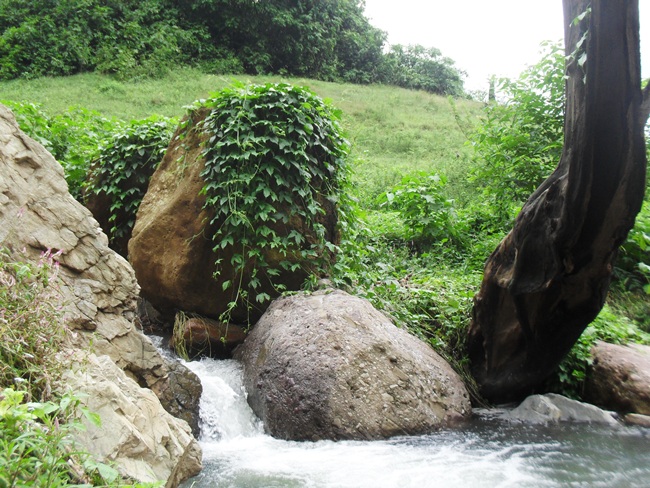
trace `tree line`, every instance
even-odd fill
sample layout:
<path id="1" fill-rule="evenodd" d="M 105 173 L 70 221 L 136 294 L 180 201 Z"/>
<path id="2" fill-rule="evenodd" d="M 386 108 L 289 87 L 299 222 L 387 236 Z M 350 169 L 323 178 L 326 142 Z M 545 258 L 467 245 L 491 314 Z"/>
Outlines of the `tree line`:
<path id="1" fill-rule="evenodd" d="M 161 76 L 171 67 L 189 65 L 213 73 L 276 74 L 355 83 L 383 83 L 445 95 L 463 96 L 463 73 L 437 49 L 420 46 L 387 46 L 387 33 L 371 25 L 364 15 L 365 2 L 360 0 L 0 0 L 0 80 L 68 75 L 95 71 L 125 79 Z"/>

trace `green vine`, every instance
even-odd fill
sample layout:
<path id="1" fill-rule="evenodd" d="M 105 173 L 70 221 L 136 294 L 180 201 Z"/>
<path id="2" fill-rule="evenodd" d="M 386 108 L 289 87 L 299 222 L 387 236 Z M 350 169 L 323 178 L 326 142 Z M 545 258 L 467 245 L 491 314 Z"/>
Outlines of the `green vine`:
<path id="1" fill-rule="evenodd" d="M 262 85 L 238 85 L 224 89 L 201 105 L 210 109 L 202 128 L 209 137 L 204 149 L 205 167 L 201 175 L 205 182 L 202 193 L 206 195 L 205 207 L 210 209 L 212 217 L 208 224 L 217 258 L 215 278 L 221 278 L 223 290 L 233 289 L 233 297 L 226 314 L 226 319 L 234 308 L 243 304 L 248 307 L 263 305 L 287 288 L 279 277 L 287 274 L 303 272 L 307 275 L 326 275 L 336 253 L 339 230 L 337 224 L 346 213 L 350 203 L 343 194 L 348 178 L 347 158 L 349 147 L 338 123 L 338 113 L 332 107 L 307 89 L 286 84 L 268 84 Z M 224 255 L 227 260 L 228 276 L 221 276 L 225 272 Z"/>
<path id="2" fill-rule="evenodd" d="M 112 246 L 118 241 L 127 240 L 133 228 L 137 211 L 147 189 L 150 177 L 162 159 L 170 141 L 176 120 L 157 116 L 153 116 L 146 119 L 133 121 L 127 126 L 113 133 L 111 137 L 100 146 L 98 159 L 94 162 L 88 185 L 90 192 L 98 196 L 105 196 L 107 200 L 107 223 L 99 222 L 107 225 L 106 231 Z"/>

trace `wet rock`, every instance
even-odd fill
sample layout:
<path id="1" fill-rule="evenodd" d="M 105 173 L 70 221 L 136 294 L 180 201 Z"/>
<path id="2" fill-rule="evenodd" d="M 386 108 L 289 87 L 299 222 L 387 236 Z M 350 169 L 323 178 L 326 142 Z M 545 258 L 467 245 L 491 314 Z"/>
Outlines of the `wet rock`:
<path id="1" fill-rule="evenodd" d="M 446 362 L 424 343 L 394 325 L 368 302 L 339 291 L 326 290 L 313 293 L 285 297 L 275 300 L 235 354 L 244 364 L 244 381 L 250 406 L 263 421 L 271 436 L 294 440 L 347 439 L 378 439 L 396 435 L 423 434 L 468 417 L 472 413 L 468 394 L 462 381 Z"/>
<path id="2" fill-rule="evenodd" d="M 172 339 L 171 347 L 175 349 L 182 348 L 191 360 L 202 356 L 223 359 L 231 358 L 234 349 L 243 342 L 246 337 L 246 333 L 243 328 L 236 325 L 221 322 L 206 318 L 195 317 L 184 320 L 177 320 L 182 328 L 182 343 L 178 345 L 176 337 Z"/>
<path id="3" fill-rule="evenodd" d="M 528 397 L 517 407 L 505 413 L 502 418 L 534 424 L 544 424 L 564 422 L 577 422 L 607 424 L 616 427 L 620 425 L 614 413 L 603 410 L 593 405 L 573 400 L 558 394 L 547 394 L 543 395 L 532 395 Z"/>
<path id="4" fill-rule="evenodd" d="M 585 395 L 588 400 L 594 403 L 616 411 L 636 413 L 650 415 L 650 347 L 636 344 L 624 345 L 609 344 L 604 342 L 598 342 L 592 349 L 593 364 L 588 373 Z"/>
<path id="5" fill-rule="evenodd" d="M 624 422 L 629 425 L 639 426 L 641 427 L 650 428 L 650 416 L 646 415 L 631 413 L 633 414 L 628 414 L 624 416 Z"/>
<path id="6" fill-rule="evenodd" d="M 167 411 L 172 415 L 187 422 L 190 427 L 193 434 L 197 439 L 200 437 L 200 400 L 203 389 L 200 380 L 195 373 L 194 373 L 178 361 L 170 360 L 168 363 L 168 372 L 167 381 L 158 383 L 152 390 L 157 395 Z"/>

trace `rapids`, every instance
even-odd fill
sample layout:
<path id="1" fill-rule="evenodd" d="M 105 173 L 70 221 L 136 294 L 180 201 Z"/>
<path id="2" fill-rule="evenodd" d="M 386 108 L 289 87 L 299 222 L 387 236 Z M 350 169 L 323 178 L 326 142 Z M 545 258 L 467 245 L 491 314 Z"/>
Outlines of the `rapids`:
<path id="1" fill-rule="evenodd" d="M 286 442 L 266 435 L 261 424 L 247 404 L 241 377 L 241 368 L 235 360 L 204 360 L 186 363 L 201 379 L 204 391 L 201 401 L 202 446 L 204 453 L 204 469 L 200 475 L 186 482 L 182 487 L 346 488 L 505 487 L 640 487 L 650 487 L 650 429 L 627 427 L 615 429 L 582 424 L 568 424 L 544 427 L 508 422 L 487 416 L 476 418 L 459 430 L 445 430 L 429 435 L 368 442 L 356 441 Z"/>

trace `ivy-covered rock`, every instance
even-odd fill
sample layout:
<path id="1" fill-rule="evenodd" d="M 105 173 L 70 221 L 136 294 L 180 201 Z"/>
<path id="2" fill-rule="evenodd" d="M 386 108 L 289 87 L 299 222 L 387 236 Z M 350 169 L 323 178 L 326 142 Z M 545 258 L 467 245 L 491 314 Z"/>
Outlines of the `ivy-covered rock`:
<path id="1" fill-rule="evenodd" d="M 299 290 L 310 275 L 325 275 L 335 256 L 339 239 L 339 221 L 346 208 L 344 192 L 347 174 L 346 160 L 348 147 L 339 127 L 335 110 L 308 90 L 284 84 L 267 84 L 228 88 L 194 107 L 178 128 L 163 160 L 153 176 L 139 210 L 129 247 L 129 256 L 145 298 L 161 311 L 181 310 L 240 324 L 252 324 L 260 317 L 272 299 L 284 291 Z"/>

